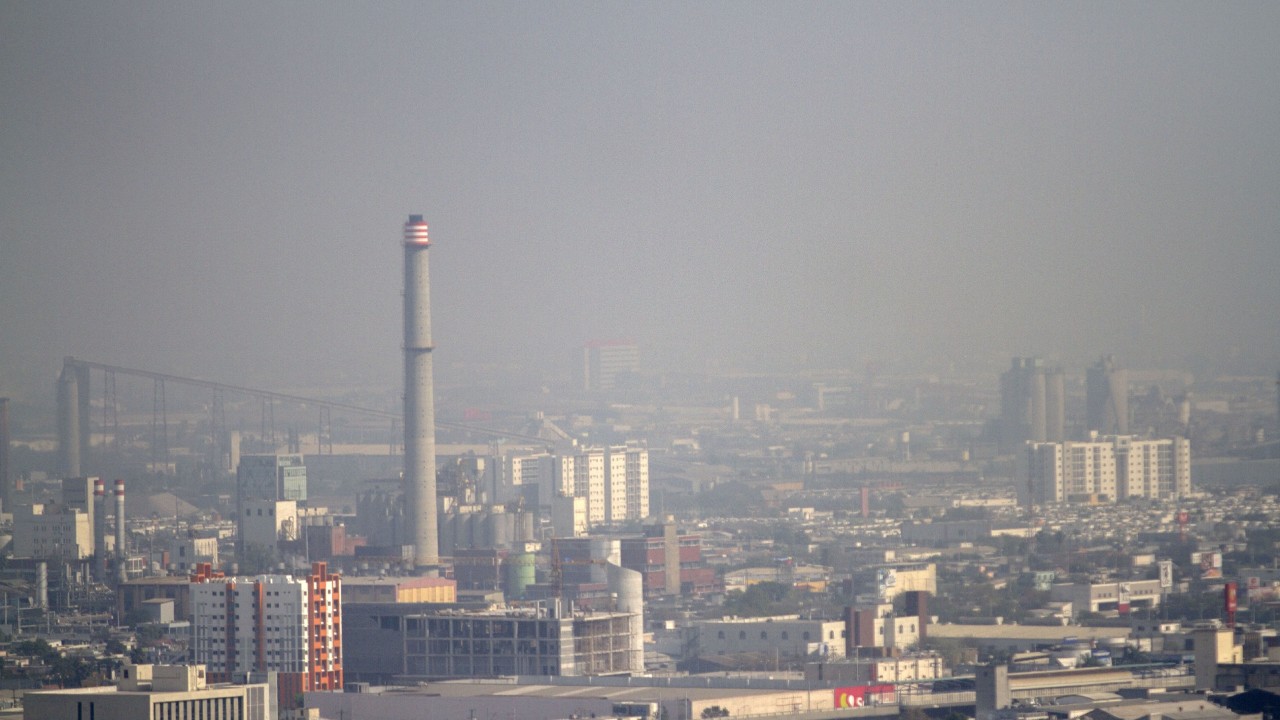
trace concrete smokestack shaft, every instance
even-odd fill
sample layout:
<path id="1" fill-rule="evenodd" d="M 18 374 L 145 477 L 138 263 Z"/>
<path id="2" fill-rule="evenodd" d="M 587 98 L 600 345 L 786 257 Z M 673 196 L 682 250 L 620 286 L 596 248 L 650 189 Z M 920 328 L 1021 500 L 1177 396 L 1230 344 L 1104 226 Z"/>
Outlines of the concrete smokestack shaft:
<path id="1" fill-rule="evenodd" d="M 10 443 L 9 416 L 9 398 L 0 398 L 0 508 L 5 512 L 13 513 L 12 491 L 9 465 Z"/>
<path id="2" fill-rule="evenodd" d="M 106 521 L 107 513 L 104 481 L 97 477 L 94 481 L 94 534 L 95 576 L 99 582 L 107 582 L 106 569 L 107 565 L 106 548 Z"/>
<path id="3" fill-rule="evenodd" d="M 114 489 L 115 509 L 116 517 L 115 554 L 122 566 L 124 560 L 127 556 L 126 536 L 125 501 L 125 484 L 123 479 L 116 479 Z"/>
<path id="4" fill-rule="evenodd" d="M 426 225 L 421 215 L 411 215 L 404 228 L 405 275 L 404 298 L 404 349 L 405 373 L 404 394 L 405 430 L 405 476 L 408 523 L 414 547 L 415 566 L 421 569 L 435 568 L 439 563 L 436 506 L 436 473 L 432 346 L 430 313 L 428 249 L 430 245 Z"/>

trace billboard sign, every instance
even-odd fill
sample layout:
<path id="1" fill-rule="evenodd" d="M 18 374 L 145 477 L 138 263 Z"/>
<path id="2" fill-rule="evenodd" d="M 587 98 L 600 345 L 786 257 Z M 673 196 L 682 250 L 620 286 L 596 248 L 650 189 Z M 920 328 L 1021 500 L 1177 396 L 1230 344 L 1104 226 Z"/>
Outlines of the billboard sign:
<path id="1" fill-rule="evenodd" d="M 1202 579 L 1214 579 L 1222 577 L 1222 556 L 1220 552 L 1214 551 L 1200 553 L 1200 564 L 1202 575 Z"/>
<path id="2" fill-rule="evenodd" d="M 889 568 L 877 570 L 878 595 L 882 599 L 887 599 L 893 596 L 896 585 L 896 570 Z"/>
<path id="3" fill-rule="evenodd" d="M 836 688 L 834 692 L 834 702 L 837 709 L 864 707 L 870 705 L 876 705 L 895 702 L 895 687 L 891 685 L 867 685 Z"/>
<path id="4" fill-rule="evenodd" d="M 1162 560 L 1158 562 L 1159 574 L 1159 584 L 1162 589 L 1167 590 L 1173 587 L 1173 562 L 1170 560 Z"/>

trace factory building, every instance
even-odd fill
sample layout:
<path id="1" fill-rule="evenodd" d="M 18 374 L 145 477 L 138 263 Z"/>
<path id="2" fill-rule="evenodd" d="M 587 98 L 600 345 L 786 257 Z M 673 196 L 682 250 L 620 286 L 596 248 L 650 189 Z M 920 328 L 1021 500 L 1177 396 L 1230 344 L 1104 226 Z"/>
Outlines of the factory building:
<path id="1" fill-rule="evenodd" d="M 244 553 L 253 547 L 274 553 L 282 542 L 292 542 L 299 538 L 299 523 L 297 503 L 291 500 L 286 501 L 252 499 L 242 502 L 237 522 L 237 552 Z"/>
<path id="2" fill-rule="evenodd" d="M 116 590 L 117 616 L 121 622 L 136 611 L 141 611 L 148 601 L 164 599 L 172 601 L 174 620 L 190 620 L 192 616 L 191 607 L 191 597 L 192 581 L 190 577 L 167 576 L 160 576 L 133 579 L 120 584 Z"/>
<path id="3" fill-rule="evenodd" d="M 117 720 L 199 718 L 203 720 L 272 720 L 276 715 L 268 684 L 210 685 L 207 681 L 206 668 L 202 665 L 173 666 L 151 665 L 124 665 L 118 686 L 91 687 L 46 691 L 28 691 L 23 697 L 24 715 L 33 718 L 75 718 L 85 720 Z"/>
<path id="4" fill-rule="evenodd" d="M 1109 355 L 1101 358 L 1097 363 L 1086 370 L 1086 430 L 1102 434 L 1126 435 L 1129 430 L 1128 388 L 1128 372 L 1117 367 L 1114 357 Z"/>
<path id="5" fill-rule="evenodd" d="M 383 548 L 403 546 L 410 541 L 405 527 L 404 490 L 402 479 L 390 480 L 370 480 L 363 483 L 357 495 L 357 509 L 355 523 L 355 533 L 365 538 L 369 546 Z"/>
<path id="6" fill-rule="evenodd" d="M 448 556 L 456 555 L 465 550 L 489 548 L 513 549 L 534 539 L 534 513 L 527 511 L 509 511 L 505 506 L 479 505 L 459 505 L 450 509 L 440 524 L 440 545 Z"/>
<path id="7" fill-rule="evenodd" d="M 775 652 L 785 657 L 804 657 L 815 653 L 829 656 L 844 657 L 846 625 L 842 620 L 803 619 L 794 615 L 763 618 L 733 618 L 699 621 L 695 624 L 696 632 L 695 640 L 698 654 L 704 656 L 743 653 L 755 653 L 773 656 Z"/>
<path id="8" fill-rule="evenodd" d="M 999 429 L 999 443 L 1002 453 L 1016 453 L 1026 442 L 1057 442 L 1065 439 L 1065 377 L 1062 369 L 1047 367 L 1041 358 L 1014 357 L 1009 370 L 1002 374 L 1000 379 L 1001 399 L 1001 413 Z"/>
<path id="9" fill-rule="evenodd" d="M 1129 436 L 1096 437 L 1086 442 L 1032 443 L 1027 445 L 1023 468 L 1033 501 L 1039 503 L 1081 502 L 1085 503 L 1114 502 L 1133 497 L 1168 499 L 1185 497 L 1191 493 L 1190 442 L 1184 438 L 1142 440 Z"/>
<path id="10" fill-rule="evenodd" d="M 237 469 L 237 497 L 239 501 L 252 500 L 280 500 L 303 501 L 307 500 L 307 479 L 303 456 L 299 454 L 282 454 L 278 455 L 245 455 L 241 457 Z"/>
<path id="11" fill-rule="evenodd" d="M 196 537 L 192 535 L 187 536 L 176 538 L 171 541 L 169 552 L 169 565 L 172 570 L 186 574 L 193 572 L 199 564 L 206 563 L 215 567 L 219 564 L 218 537 Z"/>
<path id="12" fill-rule="evenodd" d="M 508 675 L 611 675 L 643 672 L 643 653 L 635 654 L 633 612 L 589 612 L 561 613 L 558 603 L 552 601 L 540 607 L 479 612 L 449 611 L 405 618 L 404 631 L 406 650 L 404 674 L 425 677 L 488 677 Z"/>
<path id="13" fill-rule="evenodd" d="M 61 505 L 37 503 L 18 507 L 14 515 L 13 553 L 15 557 L 57 559 L 66 562 L 74 562 L 86 559 L 93 555 L 94 550 L 91 514 L 85 511 Z"/>

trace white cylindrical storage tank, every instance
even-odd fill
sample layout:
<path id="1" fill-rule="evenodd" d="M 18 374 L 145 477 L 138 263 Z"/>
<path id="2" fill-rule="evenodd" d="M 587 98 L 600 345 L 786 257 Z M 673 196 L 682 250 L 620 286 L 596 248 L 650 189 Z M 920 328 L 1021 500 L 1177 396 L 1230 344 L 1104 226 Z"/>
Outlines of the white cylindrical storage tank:
<path id="1" fill-rule="evenodd" d="M 644 669 L 644 628 L 643 605 L 643 577 L 640 572 L 628 569 L 615 564 L 606 564 L 609 591 L 617 596 L 617 608 L 619 612 L 633 613 L 629 621 L 630 650 L 629 655 L 629 669 L 634 673 L 641 673 Z"/>
<path id="2" fill-rule="evenodd" d="M 512 528 L 513 515 L 504 511 L 501 507 L 495 507 L 490 516 L 489 529 L 484 547 L 507 548 L 511 546 Z"/>
<path id="3" fill-rule="evenodd" d="M 455 512 L 444 516 L 438 519 L 440 539 L 439 547 L 441 555 L 446 556 L 453 556 L 457 547 L 455 532 L 456 534 L 457 516 Z"/>
<path id="4" fill-rule="evenodd" d="M 594 537 L 590 539 L 589 546 L 592 563 L 590 567 L 591 583 L 606 583 L 610 581 L 604 566 L 606 564 L 621 565 L 620 548 L 620 541 L 615 538 L 606 538 Z"/>
<path id="5" fill-rule="evenodd" d="M 516 540 L 526 542 L 534 540 L 534 518 L 533 513 L 526 511 L 522 511 L 517 514 L 518 520 L 518 528 Z"/>

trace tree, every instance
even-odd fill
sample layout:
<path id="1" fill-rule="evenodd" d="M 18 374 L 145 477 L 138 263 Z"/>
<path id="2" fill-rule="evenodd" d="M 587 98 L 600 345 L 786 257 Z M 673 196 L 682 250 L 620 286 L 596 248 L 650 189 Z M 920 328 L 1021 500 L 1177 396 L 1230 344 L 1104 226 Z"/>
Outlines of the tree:
<path id="1" fill-rule="evenodd" d="M 49 664 L 52 659 L 57 657 L 59 654 L 47 641 L 42 638 L 36 638 L 29 640 L 24 640 L 15 644 L 12 648 L 14 654 L 30 657 L 37 657 Z"/>
<path id="2" fill-rule="evenodd" d="M 73 657 L 59 657 L 52 663 L 50 675 L 63 687 L 81 687 L 86 679 L 91 675 L 93 669 L 88 662 L 81 658 Z"/>
<path id="3" fill-rule="evenodd" d="M 800 602 L 795 590 L 786 584 L 775 582 L 761 582 L 748 586 L 745 591 L 734 591 L 729 594 L 724 603 L 723 609 L 726 613 L 743 617 L 757 617 L 795 612 L 799 608 Z"/>

